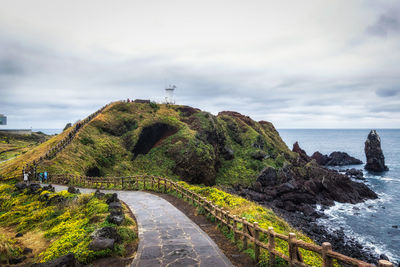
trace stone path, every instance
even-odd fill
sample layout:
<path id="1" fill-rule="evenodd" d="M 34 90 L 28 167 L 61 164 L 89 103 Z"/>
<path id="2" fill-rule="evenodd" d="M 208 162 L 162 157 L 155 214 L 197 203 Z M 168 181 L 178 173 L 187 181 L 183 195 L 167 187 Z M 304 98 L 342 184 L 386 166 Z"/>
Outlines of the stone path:
<path id="1" fill-rule="evenodd" d="M 230 262 L 217 246 L 212 239 L 184 214 L 167 201 L 155 195 L 149 193 L 138 191 L 127 191 L 101 190 L 105 192 L 117 193 L 119 198 L 127 204 L 135 215 L 138 224 L 139 236 L 139 244 L 136 257 L 130 266 L 135 267 L 147 266 L 145 267 L 158 266 L 208 266 L 216 267 L 223 266 L 233 266 Z M 57 191 L 66 189 L 65 186 L 54 185 Z M 80 189 L 80 191 L 85 193 L 96 191 L 92 189 Z"/>

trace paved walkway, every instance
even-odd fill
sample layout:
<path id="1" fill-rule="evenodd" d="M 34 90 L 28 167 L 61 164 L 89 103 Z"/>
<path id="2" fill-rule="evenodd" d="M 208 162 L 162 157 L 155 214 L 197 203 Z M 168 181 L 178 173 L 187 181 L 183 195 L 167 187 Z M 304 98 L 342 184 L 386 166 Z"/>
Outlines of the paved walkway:
<path id="1" fill-rule="evenodd" d="M 127 191 L 101 190 L 104 192 L 118 193 L 118 197 L 127 204 L 135 215 L 138 224 L 139 236 L 139 244 L 137 254 L 135 259 L 131 265 L 132 267 L 171 266 L 210 266 L 214 267 L 225 266 L 233 266 L 230 262 L 217 246 L 212 239 L 184 214 L 167 201 L 155 195 L 149 193 L 138 191 Z M 54 185 L 57 191 L 66 189 L 65 186 Z M 85 193 L 96 191 L 92 189 L 80 189 L 80 191 Z"/>

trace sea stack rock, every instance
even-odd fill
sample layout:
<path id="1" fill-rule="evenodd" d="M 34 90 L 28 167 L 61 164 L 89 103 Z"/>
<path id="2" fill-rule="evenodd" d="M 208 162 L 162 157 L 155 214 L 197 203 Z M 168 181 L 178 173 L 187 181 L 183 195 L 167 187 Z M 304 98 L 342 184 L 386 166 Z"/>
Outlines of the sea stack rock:
<path id="1" fill-rule="evenodd" d="M 381 147 L 381 141 L 379 136 L 376 131 L 377 130 L 371 130 L 366 141 L 365 142 L 365 151 L 367 162 L 365 166 L 365 169 L 369 171 L 380 172 L 389 170 L 387 166 L 385 164 L 384 156 Z"/>
<path id="2" fill-rule="evenodd" d="M 293 144 L 293 146 L 292 151 L 298 153 L 301 159 L 305 161 L 306 162 L 312 161 L 311 160 L 311 159 L 307 154 L 299 145 L 297 141 Z"/>

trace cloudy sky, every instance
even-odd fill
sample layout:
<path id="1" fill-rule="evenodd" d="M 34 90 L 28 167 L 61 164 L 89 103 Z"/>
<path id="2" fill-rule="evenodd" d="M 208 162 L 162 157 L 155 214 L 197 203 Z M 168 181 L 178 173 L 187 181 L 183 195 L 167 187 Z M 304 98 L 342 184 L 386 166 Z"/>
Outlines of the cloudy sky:
<path id="1" fill-rule="evenodd" d="M 75 0 L 0 0 L 0 112 L 8 116 L 8 128 L 63 128 L 65 124 L 83 118 L 108 102 L 128 98 L 139 98 L 163 101 L 165 84 L 174 83 L 178 87 L 175 93 L 177 103 L 194 106 L 215 114 L 223 110 L 234 110 L 250 116 L 254 119 L 272 121 L 277 128 L 400 128 L 400 1 L 381 0 L 358 1 L 338 0 L 327 1 L 205 0 L 131 1 Z"/>

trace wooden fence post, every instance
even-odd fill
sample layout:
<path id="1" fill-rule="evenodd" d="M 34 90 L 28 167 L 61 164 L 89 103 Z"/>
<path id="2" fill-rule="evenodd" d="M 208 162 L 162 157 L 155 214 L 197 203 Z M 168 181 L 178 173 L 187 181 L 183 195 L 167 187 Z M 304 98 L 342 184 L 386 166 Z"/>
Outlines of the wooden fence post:
<path id="1" fill-rule="evenodd" d="M 274 234 L 273 227 L 268 227 L 268 242 L 269 260 L 269 266 L 273 267 L 276 266 L 275 254 L 273 252 L 275 249 L 275 239 Z"/>
<path id="2" fill-rule="evenodd" d="M 254 237 L 255 241 L 254 242 L 254 246 L 255 258 L 257 264 L 259 262 L 260 252 L 260 248 L 258 244 L 259 238 L 259 226 L 258 222 L 254 222 Z"/>
<path id="3" fill-rule="evenodd" d="M 165 194 L 167 190 L 166 187 L 166 180 L 164 177 L 163 180 L 164 184 L 163 182 L 164 186 L 164 192 Z"/>
<path id="4" fill-rule="evenodd" d="M 322 263 L 322 267 L 333 267 L 332 260 L 327 254 L 329 250 L 330 252 L 332 249 L 332 247 L 330 243 L 328 242 L 324 242 L 322 245 L 322 257 L 323 261 Z"/>
<path id="5" fill-rule="evenodd" d="M 237 215 L 234 215 L 233 218 L 233 235 L 235 244 L 237 240 L 237 235 L 236 231 L 237 227 Z"/>
<path id="6" fill-rule="evenodd" d="M 242 217 L 242 224 L 243 228 L 242 230 L 244 234 L 243 237 L 243 249 L 246 250 L 248 246 L 248 239 L 246 235 L 249 232 L 247 231 L 246 218 L 244 217 Z"/>
<path id="7" fill-rule="evenodd" d="M 379 265 L 377 266 L 382 267 L 394 267 L 394 266 L 391 262 L 384 260 L 379 260 Z"/>
<path id="8" fill-rule="evenodd" d="M 295 262 L 297 259 L 296 241 L 296 234 L 294 233 L 289 233 L 289 260 L 290 258 L 289 265 L 290 267 L 295 266 Z"/>

